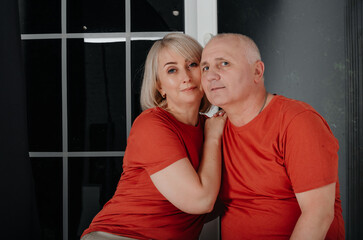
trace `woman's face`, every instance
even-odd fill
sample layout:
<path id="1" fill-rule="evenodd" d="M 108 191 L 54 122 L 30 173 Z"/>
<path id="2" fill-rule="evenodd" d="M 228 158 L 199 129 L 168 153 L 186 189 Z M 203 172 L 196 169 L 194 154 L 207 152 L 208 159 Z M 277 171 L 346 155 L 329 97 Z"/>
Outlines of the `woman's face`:
<path id="1" fill-rule="evenodd" d="M 159 82 L 159 92 L 166 97 L 168 109 L 183 108 L 187 109 L 191 107 L 199 106 L 204 93 L 201 84 L 201 71 L 199 66 L 199 62 L 195 62 L 189 61 L 179 54 L 167 48 L 163 48 L 159 54 L 158 65 L 158 70 L 157 70 Z"/>

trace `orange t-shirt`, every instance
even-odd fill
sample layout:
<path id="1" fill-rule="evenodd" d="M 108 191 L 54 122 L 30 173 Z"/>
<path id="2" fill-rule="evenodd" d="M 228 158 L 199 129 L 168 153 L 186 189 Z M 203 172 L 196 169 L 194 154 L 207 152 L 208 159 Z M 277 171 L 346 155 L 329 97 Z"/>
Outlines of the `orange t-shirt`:
<path id="1" fill-rule="evenodd" d="M 222 240 L 239 239 L 285 239 L 289 238 L 301 213 L 295 194 L 336 182 L 335 218 L 325 239 L 344 239 L 344 230 L 338 180 L 338 143 L 325 120 L 308 104 L 280 96 L 274 96 L 269 105 L 254 119 L 242 127 L 236 127 L 227 120 L 223 138 L 223 152 L 224 158 L 222 188 L 220 196 L 227 210 L 222 218 Z"/>
<path id="2" fill-rule="evenodd" d="M 156 188 L 149 176 L 161 170 L 180 159 L 187 157 L 197 172 L 202 152 L 205 117 L 201 115 L 197 126 L 186 125 L 178 121 L 168 112 L 160 108 L 153 108 L 143 112 L 134 122 L 129 136 L 123 164 L 123 172 L 114 196 L 109 200 L 93 220 L 89 228 L 84 231 L 83 235 L 96 231 L 102 231 L 123 236 L 139 239 L 197 239 L 203 226 L 204 215 L 195 215 L 184 213 L 169 202 Z"/>

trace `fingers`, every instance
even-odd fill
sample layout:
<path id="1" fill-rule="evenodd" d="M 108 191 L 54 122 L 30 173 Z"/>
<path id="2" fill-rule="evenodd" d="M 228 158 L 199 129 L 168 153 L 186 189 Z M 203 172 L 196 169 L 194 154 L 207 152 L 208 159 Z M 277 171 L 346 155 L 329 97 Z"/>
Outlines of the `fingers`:
<path id="1" fill-rule="evenodd" d="M 227 115 L 226 114 L 224 110 L 219 110 L 218 112 L 213 115 L 213 117 L 223 116 Z"/>

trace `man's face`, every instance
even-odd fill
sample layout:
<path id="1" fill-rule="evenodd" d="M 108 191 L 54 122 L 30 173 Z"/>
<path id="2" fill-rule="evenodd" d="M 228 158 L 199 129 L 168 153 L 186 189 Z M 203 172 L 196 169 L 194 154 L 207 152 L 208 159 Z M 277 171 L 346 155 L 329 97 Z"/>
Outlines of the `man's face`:
<path id="1" fill-rule="evenodd" d="M 240 102 L 247 98 L 254 81 L 254 67 L 248 63 L 244 52 L 243 45 L 236 38 L 230 37 L 226 37 L 224 38 L 214 39 L 209 43 L 207 45 L 203 51 L 201 60 L 202 78 L 202 85 L 207 97 L 212 104 L 224 108 L 229 107 L 234 105 L 238 106 Z"/>

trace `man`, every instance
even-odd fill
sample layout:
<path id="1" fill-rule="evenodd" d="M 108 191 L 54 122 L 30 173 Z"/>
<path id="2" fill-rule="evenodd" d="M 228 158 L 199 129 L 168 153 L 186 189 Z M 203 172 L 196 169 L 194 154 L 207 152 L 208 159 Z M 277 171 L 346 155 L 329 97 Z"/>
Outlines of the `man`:
<path id="1" fill-rule="evenodd" d="M 222 186 L 220 195 L 225 207 L 225 212 L 222 217 L 222 239 L 325 239 L 344 239 L 344 229 L 338 183 L 338 143 L 325 120 L 309 104 L 268 93 L 264 85 L 264 64 L 261 60 L 259 51 L 255 43 L 248 37 L 236 34 L 221 34 L 211 39 L 203 51 L 201 63 L 203 88 L 211 103 L 224 109 L 228 116 L 223 138 L 223 149 L 224 165 Z"/>

